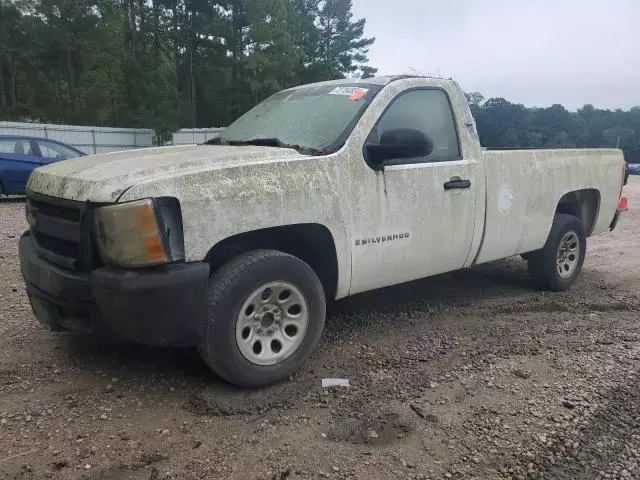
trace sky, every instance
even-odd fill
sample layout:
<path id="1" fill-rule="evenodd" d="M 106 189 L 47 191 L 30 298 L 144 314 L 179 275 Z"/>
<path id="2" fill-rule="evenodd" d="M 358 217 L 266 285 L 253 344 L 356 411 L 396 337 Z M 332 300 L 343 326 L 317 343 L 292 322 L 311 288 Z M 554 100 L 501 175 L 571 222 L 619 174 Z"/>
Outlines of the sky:
<path id="1" fill-rule="evenodd" d="M 365 36 L 377 38 L 369 53 L 370 65 L 379 68 L 378 74 L 417 73 L 455 78 L 467 92 L 480 91 L 486 98 L 503 97 L 513 102 L 542 108 L 559 102 L 572 111 L 589 102 L 599 108 L 626 109 L 640 105 L 640 0 L 353 0 L 354 19 L 367 18 Z"/>

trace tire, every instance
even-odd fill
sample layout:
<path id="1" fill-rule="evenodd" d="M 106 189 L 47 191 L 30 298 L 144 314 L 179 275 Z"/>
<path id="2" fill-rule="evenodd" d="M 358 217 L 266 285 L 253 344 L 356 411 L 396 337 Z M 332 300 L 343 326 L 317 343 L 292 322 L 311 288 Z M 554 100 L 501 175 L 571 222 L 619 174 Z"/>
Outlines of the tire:
<path id="1" fill-rule="evenodd" d="M 326 312 L 326 304 L 323 286 L 315 272 L 303 261 L 295 257 L 281 252 L 269 250 L 257 250 L 242 254 L 221 267 L 209 280 L 207 316 L 204 331 L 199 343 L 199 350 L 203 359 L 214 372 L 229 382 L 242 387 L 261 387 L 284 381 L 300 369 L 316 348 L 324 328 Z"/>
<path id="2" fill-rule="evenodd" d="M 586 253 L 586 238 L 583 225 L 576 216 L 565 214 L 556 214 L 546 244 L 541 250 L 528 254 L 528 268 L 533 281 L 542 289 L 553 291 L 565 291 L 573 285 L 581 272 Z"/>

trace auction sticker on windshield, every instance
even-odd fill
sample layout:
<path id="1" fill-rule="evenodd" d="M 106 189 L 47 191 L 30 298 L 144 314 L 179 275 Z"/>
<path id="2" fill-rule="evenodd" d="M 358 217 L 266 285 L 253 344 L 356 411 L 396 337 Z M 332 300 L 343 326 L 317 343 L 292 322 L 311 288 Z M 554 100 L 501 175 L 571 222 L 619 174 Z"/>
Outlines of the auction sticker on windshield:
<path id="1" fill-rule="evenodd" d="M 337 87 L 328 93 L 331 95 L 336 95 L 352 97 L 351 100 L 357 100 L 363 97 L 368 93 L 369 89 L 358 87 Z"/>

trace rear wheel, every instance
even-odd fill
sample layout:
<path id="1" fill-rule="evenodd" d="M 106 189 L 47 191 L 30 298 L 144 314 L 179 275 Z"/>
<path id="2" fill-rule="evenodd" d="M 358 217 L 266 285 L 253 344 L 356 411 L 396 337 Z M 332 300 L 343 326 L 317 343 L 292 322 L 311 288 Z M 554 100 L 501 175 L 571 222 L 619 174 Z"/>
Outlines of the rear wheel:
<path id="1" fill-rule="evenodd" d="M 215 372 L 230 382 L 245 387 L 257 387 L 272 384 L 286 379 L 300 368 L 313 352 L 323 331 L 326 311 L 324 291 L 321 282 L 313 270 L 300 259 L 277 251 L 259 250 L 240 255 L 222 267 L 210 280 L 207 318 L 199 349 L 204 360 Z"/>
<path id="2" fill-rule="evenodd" d="M 553 291 L 563 291 L 569 289 L 580 275 L 586 253 L 586 238 L 583 226 L 579 219 L 573 215 L 561 214 L 556 214 L 548 239 L 543 249 L 527 255 L 529 271 L 533 280 L 542 288 Z"/>

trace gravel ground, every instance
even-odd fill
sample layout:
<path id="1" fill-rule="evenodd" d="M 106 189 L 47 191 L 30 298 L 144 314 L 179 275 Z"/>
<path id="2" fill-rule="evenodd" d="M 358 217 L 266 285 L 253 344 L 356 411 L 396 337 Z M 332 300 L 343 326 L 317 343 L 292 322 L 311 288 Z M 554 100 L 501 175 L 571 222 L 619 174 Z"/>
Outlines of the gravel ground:
<path id="1" fill-rule="evenodd" d="M 584 274 L 572 291 L 557 295 L 531 289 L 523 260 L 512 259 L 348 299 L 333 306 L 322 345 L 307 366 L 288 383 L 256 391 L 234 389 L 210 373 L 192 349 L 157 349 L 47 332 L 34 321 L 21 281 L 16 250 L 18 239 L 25 226 L 22 201 L 9 199 L 0 204 L 0 479 L 269 479 L 507 479 L 640 479 L 640 297 L 640 177 L 632 177 L 626 191 L 632 208 L 614 233 L 591 239 Z M 349 378 L 351 388 L 321 389 L 320 380 L 326 377 Z"/>

